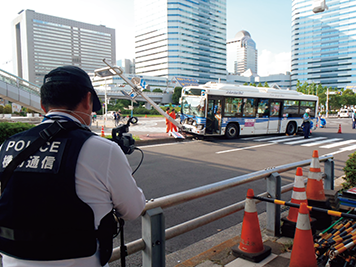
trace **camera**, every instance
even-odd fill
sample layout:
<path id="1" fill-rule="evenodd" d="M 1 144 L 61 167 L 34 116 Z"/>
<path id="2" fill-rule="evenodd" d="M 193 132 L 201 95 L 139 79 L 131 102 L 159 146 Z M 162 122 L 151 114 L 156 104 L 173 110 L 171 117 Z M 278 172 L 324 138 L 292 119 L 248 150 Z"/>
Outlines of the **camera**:
<path id="1" fill-rule="evenodd" d="M 124 124 L 112 129 L 112 141 L 116 142 L 120 147 L 125 154 L 131 154 L 135 150 L 135 146 L 134 145 L 135 141 L 133 138 L 131 133 L 128 133 L 130 124 L 136 124 L 139 120 L 135 117 L 130 117 L 127 122 L 128 123 Z"/>

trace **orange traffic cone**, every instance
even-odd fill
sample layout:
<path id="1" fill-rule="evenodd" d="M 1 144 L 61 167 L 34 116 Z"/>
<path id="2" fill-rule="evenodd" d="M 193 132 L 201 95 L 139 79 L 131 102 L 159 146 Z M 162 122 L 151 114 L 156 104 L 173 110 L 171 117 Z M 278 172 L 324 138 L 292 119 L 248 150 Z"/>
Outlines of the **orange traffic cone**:
<path id="1" fill-rule="evenodd" d="M 309 218 L 309 211 L 305 203 L 301 203 L 299 210 L 299 212 L 293 246 L 289 266 L 292 267 L 313 267 L 313 266 L 317 267 L 317 261 L 316 259 L 313 238 Z"/>
<path id="2" fill-rule="evenodd" d="M 303 172 L 301 167 L 297 167 L 294 184 L 291 200 L 291 203 L 299 204 L 303 203 L 308 204 L 305 187 L 304 184 Z M 294 222 L 297 222 L 298 214 L 298 208 L 290 207 L 289 212 L 287 219 Z"/>
<path id="3" fill-rule="evenodd" d="M 311 206 L 326 209 L 331 209 L 329 201 L 325 196 L 324 188 L 320 166 L 320 164 L 317 150 L 314 150 L 310 167 L 308 175 L 308 180 L 306 189 L 306 193 L 308 201 L 308 205 Z M 310 215 L 317 220 L 315 225 L 316 229 L 324 229 L 331 225 L 331 218 L 328 214 L 315 211 L 312 210 Z"/>
<path id="4" fill-rule="evenodd" d="M 105 137 L 104 128 L 104 126 L 102 126 L 101 133 L 101 137 Z"/>
<path id="5" fill-rule="evenodd" d="M 313 153 L 309 171 L 308 176 L 308 180 L 306 190 L 307 198 L 311 200 L 325 201 L 326 200 L 325 196 L 323 183 L 318 154 L 318 150 L 314 150 Z"/>
<path id="6" fill-rule="evenodd" d="M 248 189 L 247 196 L 245 204 L 245 209 L 242 227 L 241 236 L 241 242 L 237 245 L 232 248 L 232 252 L 235 257 L 240 257 L 253 262 L 259 262 L 267 257 L 271 254 L 271 248 L 267 246 L 263 245 L 262 238 L 255 201 L 253 198 L 254 197 L 254 193 L 253 189 Z"/>
<path id="7" fill-rule="evenodd" d="M 301 167 L 298 167 L 296 171 L 293 190 L 291 199 L 291 203 L 299 204 L 303 203 L 308 204 L 305 187 L 304 184 L 303 172 Z M 282 218 L 283 224 L 281 227 L 281 230 L 282 236 L 290 237 L 293 238 L 295 233 L 296 226 L 298 215 L 298 208 L 292 207 L 290 207 L 288 216 L 286 218 Z M 316 232 L 315 225 L 316 220 L 310 218 L 310 219 L 312 226 L 312 231 L 313 235 Z"/>
<path id="8" fill-rule="evenodd" d="M 341 124 L 339 124 L 338 132 L 336 132 L 341 134 L 342 133 L 341 128 Z"/>

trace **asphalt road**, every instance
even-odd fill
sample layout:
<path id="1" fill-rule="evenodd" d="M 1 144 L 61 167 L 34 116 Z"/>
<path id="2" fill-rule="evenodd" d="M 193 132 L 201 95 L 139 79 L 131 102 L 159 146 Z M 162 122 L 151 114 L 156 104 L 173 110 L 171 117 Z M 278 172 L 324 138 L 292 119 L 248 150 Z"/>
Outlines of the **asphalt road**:
<path id="1" fill-rule="evenodd" d="M 356 142 L 353 138 L 356 130 L 351 129 L 351 119 L 327 119 L 327 127 L 317 129 L 309 140 L 305 140 L 299 136 L 272 135 L 244 137 L 234 140 L 227 140 L 223 138 L 213 138 L 197 141 L 159 145 L 145 146 L 140 147 L 144 152 L 144 161 L 135 175 L 136 182 L 144 191 L 147 199 L 152 199 L 213 183 L 273 166 L 286 164 L 311 158 L 314 149 L 319 150 L 319 156 L 326 154 L 335 154 L 335 177 L 343 175 L 342 169 L 345 165 L 348 155 L 355 151 Z M 239 186 L 214 195 L 195 200 L 173 207 L 164 210 L 166 228 L 170 227 L 240 201 L 244 199 L 248 188 L 253 188 L 256 194 L 266 191 L 266 184 L 264 180 Z M 234 225 L 242 221 L 243 212 L 239 212 L 195 230 L 177 237 L 166 242 L 166 254 L 176 251 Z M 125 223 L 125 243 L 141 238 L 141 231 L 140 218 L 134 221 Z M 140 253 L 127 257 L 127 266 L 141 266 Z M 127 157 L 133 169 L 137 166 L 141 156 L 137 151 Z M 282 185 L 294 182 L 294 172 L 282 173 Z M 261 203 L 258 207 L 260 213 L 266 206 Z M 289 201 L 290 196 L 286 194 L 282 197 Z M 308 171 L 307 167 L 303 169 L 305 177 Z M 110 264 L 110 266 L 119 266 L 118 262 Z M 337 133 L 341 124 L 342 134 Z M 118 247 L 118 239 L 113 246 Z"/>

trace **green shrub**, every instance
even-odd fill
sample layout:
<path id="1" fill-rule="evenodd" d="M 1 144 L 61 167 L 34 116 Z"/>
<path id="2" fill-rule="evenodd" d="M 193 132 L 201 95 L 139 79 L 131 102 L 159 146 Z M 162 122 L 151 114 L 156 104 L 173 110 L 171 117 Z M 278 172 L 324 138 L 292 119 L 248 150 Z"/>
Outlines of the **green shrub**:
<path id="1" fill-rule="evenodd" d="M 349 159 L 346 161 L 346 165 L 343 169 L 345 173 L 345 178 L 346 182 L 342 184 L 343 188 L 344 189 L 348 189 L 354 187 L 356 187 L 356 152 L 353 153 L 349 155 Z"/>
<path id="2" fill-rule="evenodd" d="M 32 124 L 17 122 L 18 123 L 1 122 L 0 125 L 0 144 L 1 144 L 9 137 L 20 132 L 22 132 L 31 128 L 35 126 Z"/>

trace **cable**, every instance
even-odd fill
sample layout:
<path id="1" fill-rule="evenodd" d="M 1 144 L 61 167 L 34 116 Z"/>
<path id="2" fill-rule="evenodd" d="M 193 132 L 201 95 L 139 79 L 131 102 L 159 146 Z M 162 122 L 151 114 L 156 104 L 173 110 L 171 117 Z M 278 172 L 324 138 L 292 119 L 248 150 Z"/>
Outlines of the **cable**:
<path id="1" fill-rule="evenodd" d="M 133 170 L 132 175 L 136 174 L 135 173 L 138 169 L 142 163 L 144 158 L 144 154 L 142 150 L 136 147 L 135 146 L 134 150 L 139 150 L 141 152 L 142 156 L 140 161 L 138 165 L 134 171 Z"/>

